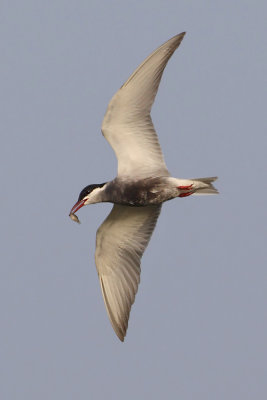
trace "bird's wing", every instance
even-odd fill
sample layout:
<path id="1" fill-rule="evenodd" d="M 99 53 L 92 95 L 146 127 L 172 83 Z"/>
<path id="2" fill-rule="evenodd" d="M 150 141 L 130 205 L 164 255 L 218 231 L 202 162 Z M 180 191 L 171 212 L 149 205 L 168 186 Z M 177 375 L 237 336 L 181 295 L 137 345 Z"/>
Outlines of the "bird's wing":
<path id="1" fill-rule="evenodd" d="M 161 205 L 141 207 L 133 207 L 115 204 L 107 218 L 98 229 L 96 239 L 96 248 L 95 259 L 102 292 L 107 312 L 112 325 L 119 339 L 123 341 L 126 334 L 131 306 L 133 304 L 140 280 L 140 266 L 141 258 L 153 232 L 161 209 Z"/>
<path id="2" fill-rule="evenodd" d="M 150 115 L 151 108 L 155 98 L 164 69 L 168 61 L 176 49 L 180 44 L 185 34 L 186 33 L 182 33 L 173 37 L 153 52 L 134 72 L 130 77 L 113 97 L 110 102 L 103 120 L 102 127 L 102 133 L 113 149 L 118 159 L 118 177 L 136 177 L 167 176 L 169 175 L 160 146 Z"/>

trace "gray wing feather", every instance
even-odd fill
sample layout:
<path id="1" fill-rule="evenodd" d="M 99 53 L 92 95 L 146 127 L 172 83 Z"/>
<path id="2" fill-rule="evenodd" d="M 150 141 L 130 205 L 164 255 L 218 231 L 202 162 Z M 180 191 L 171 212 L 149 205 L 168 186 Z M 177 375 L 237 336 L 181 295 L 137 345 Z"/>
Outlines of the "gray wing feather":
<path id="1" fill-rule="evenodd" d="M 161 78 L 168 61 L 183 39 L 185 32 L 173 37 L 157 49 L 139 66 L 116 94 L 114 95 L 109 104 L 102 125 L 102 133 L 113 149 L 118 159 L 118 176 L 137 176 L 141 177 L 156 176 L 167 176 L 169 175 L 152 121 L 150 115 L 151 108 L 158 90 Z"/>
<path id="2" fill-rule="evenodd" d="M 103 296 L 108 315 L 114 330 L 121 341 L 123 341 L 126 334 L 131 307 L 134 301 L 140 279 L 140 266 L 141 258 L 153 232 L 162 206 L 133 207 L 120 205 L 114 205 L 111 212 L 99 228 L 97 232 L 95 260 Z"/>

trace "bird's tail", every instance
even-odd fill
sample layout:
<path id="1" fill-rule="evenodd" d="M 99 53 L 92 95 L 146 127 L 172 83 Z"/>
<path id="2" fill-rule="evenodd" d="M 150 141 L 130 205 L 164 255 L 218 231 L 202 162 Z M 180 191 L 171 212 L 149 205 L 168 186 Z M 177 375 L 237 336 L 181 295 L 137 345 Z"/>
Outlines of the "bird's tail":
<path id="1" fill-rule="evenodd" d="M 189 179 L 194 182 L 193 183 L 194 193 L 191 194 L 198 195 L 217 194 L 218 192 L 218 190 L 214 187 L 212 183 L 218 178 L 216 177 L 207 177 L 205 178 L 199 178 Z"/>

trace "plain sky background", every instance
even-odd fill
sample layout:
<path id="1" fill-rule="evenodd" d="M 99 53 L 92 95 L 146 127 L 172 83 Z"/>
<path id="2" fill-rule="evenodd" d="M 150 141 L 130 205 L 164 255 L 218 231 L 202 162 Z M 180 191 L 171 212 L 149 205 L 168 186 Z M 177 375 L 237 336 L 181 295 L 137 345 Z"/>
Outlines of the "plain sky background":
<path id="1" fill-rule="evenodd" d="M 267 348 L 266 165 L 267 142 L 266 137 L 266 72 L 267 62 L 266 1 L 201 1 L 175 0 L 110 1 L 88 0 L 78 1 L 2 0 L 0 7 L 0 34 L 1 208 L 0 327 L 0 400 L 142 399 L 223 400 L 267 399 Z M 99 130 L 108 101 L 143 59 L 166 40 L 183 30 L 188 33 L 166 68 L 152 114 L 169 169 L 175 177 L 198 177 L 218 175 L 219 196 L 178 199 L 165 204 L 150 244 L 143 258 L 141 282 L 132 312 L 125 342 L 121 343 L 114 334 L 105 311 L 94 262 L 95 232 L 112 207 L 108 203 L 86 207 L 78 213 L 82 225 L 72 223 L 67 214 L 86 184 L 108 181 L 116 175 L 116 158 Z"/>

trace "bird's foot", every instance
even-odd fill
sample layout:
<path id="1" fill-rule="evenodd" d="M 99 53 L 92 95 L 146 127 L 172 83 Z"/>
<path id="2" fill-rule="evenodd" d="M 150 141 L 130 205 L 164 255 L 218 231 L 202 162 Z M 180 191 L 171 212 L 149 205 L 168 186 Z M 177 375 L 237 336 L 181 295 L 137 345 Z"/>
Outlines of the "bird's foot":
<path id="1" fill-rule="evenodd" d="M 182 193 L 177 197 L 185 197 L 189 196 L 193 194 L 193 191 L 191 191 L 189 192 Z"/>
<path id="2" fill-rule="evenodd" d="M 189 189 L 192 189 L 193 185 L 192 183 L 191 185 L 183 186 L 178 186 L 177 188 L 182 191 L 185 191 L 181 193 L 177 196 L 180 197 L 186 197 L 191 195 L 195 192 L 194 191 Z"/>
<path id="3" fill-rule="evenodd" d="M 181 190 L 190 190 L 192 188 L 193 184 L 185 186 L 178 186 L 177 188 Z"/>

